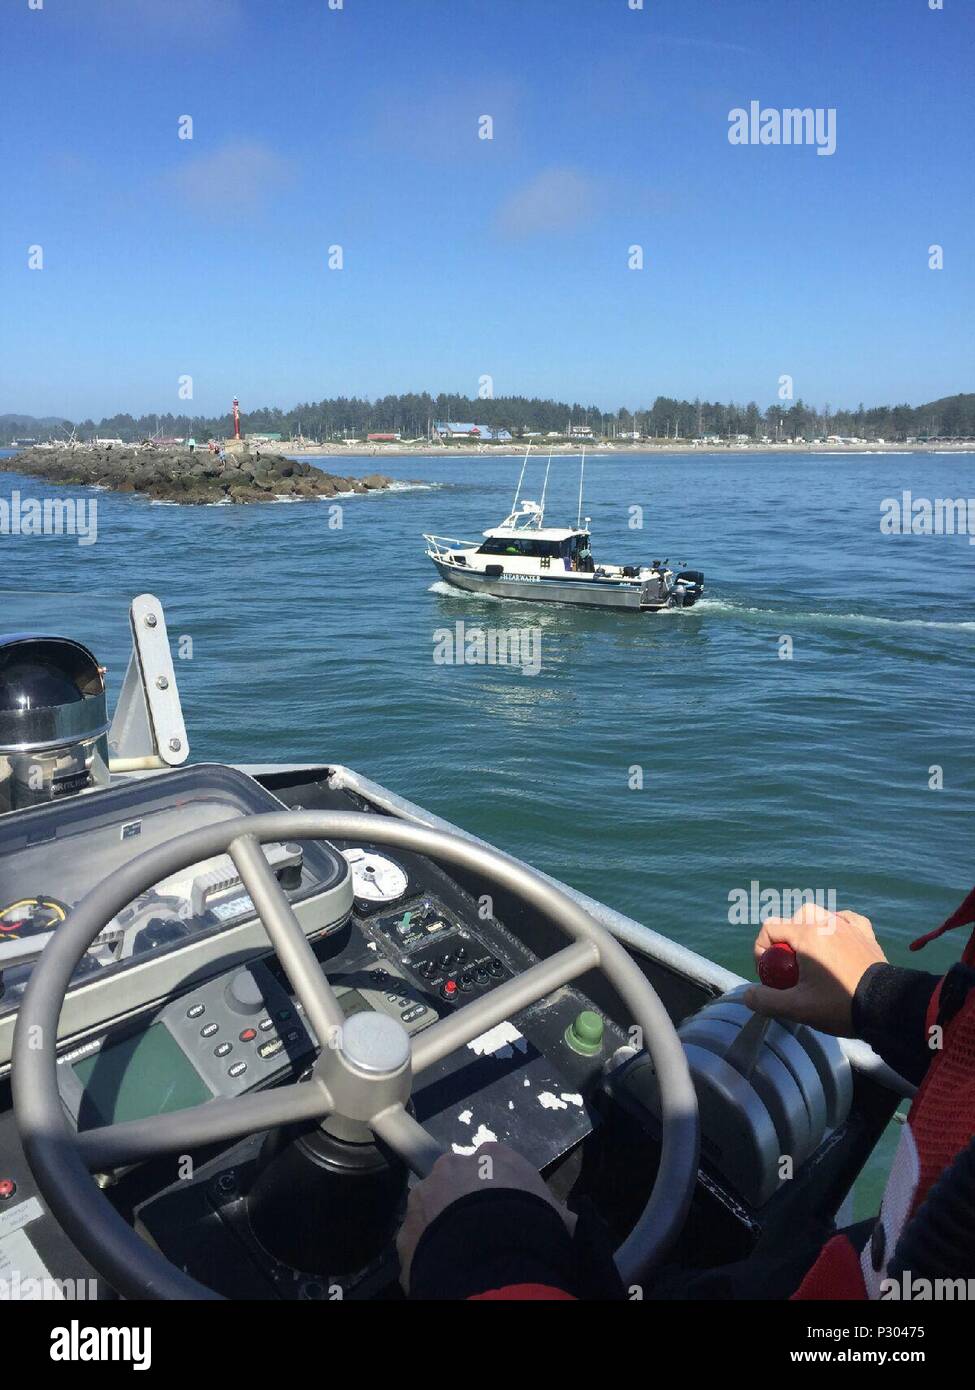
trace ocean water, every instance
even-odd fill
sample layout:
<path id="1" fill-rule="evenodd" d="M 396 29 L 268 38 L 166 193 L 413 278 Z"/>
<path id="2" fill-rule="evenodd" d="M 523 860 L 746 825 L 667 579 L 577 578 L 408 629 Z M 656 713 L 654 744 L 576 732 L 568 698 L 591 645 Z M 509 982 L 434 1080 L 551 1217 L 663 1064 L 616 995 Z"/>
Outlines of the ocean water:
<path id="1" fill-rule="evenodd" d="M 975 549 L 966 536 L 887 536 L 879 528 L 884 497 L 975 497 L 975 455 L 730 455 L 601 456 L 587 461 L 585 502 L 597 561 L 669 558 L 706 571 L 707 595 L 692 611 L 647 615 L 605 613 L 466 596 L 447 589 L 424 554 L 423 531 L 473 537 L 506 515 L 520 468 L 519 456 L 323 461 L 327 469 L 363 475 L 376 469 L 426 485 L 341 500 L 341 528 L 327 502 L 186 508 L 100 492 L 96 540 L 0 535 L 0 630 L 34 628 L 74 635 L 97 651 L 116 690 L 128 658 L 128 599 L 149 590 L 165 603 L 194 758 L 241 761 L 340 760 L 633 917 L 746 974 L 754 930 L 731 909 L 741 890 L 812 891 L 871 917 L 892 959 L 943 969 L 962 949 L 960 932 L 909 958 L 908 941 L 941 921 L 975 882 L 975 723 L 972 694 L 975 623 Z M 467 629 L 531 629 L 541 660 L 537 675 L 511 665 L 439 664 L 433 656 L 459 621 Z M 547 515 L 552 525 L 576 519 L 578 461 L 555 459 L 548 484 Z M 63 496 L 63 490 L 4 472 L 0 498 Z M 539 496 L 545 464 L 532 462 L 524 495 Z"/>

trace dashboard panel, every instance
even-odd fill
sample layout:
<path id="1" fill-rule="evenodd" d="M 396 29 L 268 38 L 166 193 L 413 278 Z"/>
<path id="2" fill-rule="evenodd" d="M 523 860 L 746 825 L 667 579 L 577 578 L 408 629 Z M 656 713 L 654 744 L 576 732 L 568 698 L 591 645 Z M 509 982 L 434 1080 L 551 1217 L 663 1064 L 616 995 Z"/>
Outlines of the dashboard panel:
<path id="1" fill-rule="evenodd" d="M 79 1131 L 142 1118 L 299 1080 L 314 1061 L 318 1041 L 228 860 L 221 856 L 171 877 L 129 907 L 100 936 L 66 1000 L 57 1070 L 62 1103 Z M 483 901 L 424 857 L 365 844 L 316 843 L 264 847 L 346 1015 L 365 1009 L 387 1013 L 413 1035 L 534 964 L 538 957 L 496 918 L 483 916 Z M 605 1043 L 594 1056 L 574 1052 L 567 1037 L 580 1010 L 593 1007 L 585 995 L 568 986 L 508 1019 L 423 1071 L 411 1100 L 417 1117 L 446 1150 L 470 1154 L 489 1141 L 511 1142 L 540 1171 L 550 1170 L 601 1124 L 593 1098 L 607 1058 L 626 1038 L 605 1014 Z M 271 792 L 231 769 L 203 766 L 154 778 L 0 823 L 3 888 L 12 903 L 48 894 L 69 908 L 111 869 L 188 828 L 243 813 L 282 809 Z M 293 1296 L 299 1274 L 264 1258 L 254 1240 L 241 1195 L 270 1136 L 257 1136 L 194 1157 L 194 1178 L 177 1177 L 175 1156 L 163 1156 L 116 1172 L 110 1183 L 123 1207 L 131 1190 L 145 1194 L 129 1213 L 164 1248 L 206 1280 L 211 1252 L 222 1249 L 221 1279 L 244 1266 L 238 1245 L 247 1247 L 251 1264 L 285 1296 Z M 0 1016 L 0 1067 L 6 1056 L 23 981 L 7 969 Z M 28 1191 L 21 1157 L 10 1164 Z M 58 930 L 53 911 L 38 930 Z M 31 931 L 23 927 L 9 936 L 24 941 Z M 360 1287 L 355 1272 L 342 1285 Z"/>
<path id="2" fill-rule="evenodd" d="M 139 855 L 179 835 L 240 816 L 283 810 L 273 794 L 242 773 L 222 766 L 198 765 L 0 819 L 0 1067 L 8 1062 L 15 1014 L 34 965 L 16 958 L 42 944 L 90 889 Z M 62 1036 L 80 1032 L 168 995 L 203 973 L 220 969 L 235 950 L 242 957 L 266 947 L 267 938 L 229 856 L 220 854 L 179 872 L 149 888 L 105 926 L 77 967 L 62 1016 Z M 326 843 L 316 842 L 264 845 L 266 857 L 308 935 L 334 930 L 348 920 L 353 900 L 351 872 L 345 859 Z"/>

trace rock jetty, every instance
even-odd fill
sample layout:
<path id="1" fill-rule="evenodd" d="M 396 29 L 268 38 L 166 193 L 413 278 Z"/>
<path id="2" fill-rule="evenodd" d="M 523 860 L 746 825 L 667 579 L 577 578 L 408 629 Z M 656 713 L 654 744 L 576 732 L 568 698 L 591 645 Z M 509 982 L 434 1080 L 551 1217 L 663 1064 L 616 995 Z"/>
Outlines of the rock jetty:
<path id="1" fill-rule="evenodd" d="M 195 450 L 113 446 L 105 447 L 29 448 L 0 461 L 0 470 L 36 476 L 55 484 L 100 487 L 116 492 L 141 494 L 152 500 L 192 504 L 269 502 L 280 496 L 292 500 L 308 500 L 350 493 L 367 493 L 391 488 L 393 480 L 378 473 L 355 479 L 326 473 L 308 463 L 265 451 L 225 452 L 223 457 L 202 447 Z"/>

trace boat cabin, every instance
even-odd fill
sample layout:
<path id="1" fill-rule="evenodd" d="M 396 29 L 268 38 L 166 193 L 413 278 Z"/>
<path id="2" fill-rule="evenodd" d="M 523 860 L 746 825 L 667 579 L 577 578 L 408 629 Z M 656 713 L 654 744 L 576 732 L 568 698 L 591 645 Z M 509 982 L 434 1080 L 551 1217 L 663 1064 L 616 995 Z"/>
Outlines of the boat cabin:
<path id="1" fill-rule="evenodd" d="M 529 533 L 515 527 L 503 526 L 483 532 L 485 540 L 474 552 L 477 556 L 491 557 L 504 556 L 506 565 L 513 570 L 564 570 L 570 572 L 591 572 L 594 567 L 590 546 L 590 532 L 584 529 L 548 528 L 535 530 Z"/>

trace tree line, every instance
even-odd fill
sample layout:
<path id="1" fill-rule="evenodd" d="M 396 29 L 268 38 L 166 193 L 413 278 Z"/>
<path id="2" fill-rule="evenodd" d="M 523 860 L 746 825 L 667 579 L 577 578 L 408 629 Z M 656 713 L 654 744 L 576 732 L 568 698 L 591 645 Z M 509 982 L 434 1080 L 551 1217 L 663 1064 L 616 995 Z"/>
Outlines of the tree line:
<path id="1" fill-rule="evenodd" d="M 596 437 L 617 438 L 633 434 L 653 439 L 709 437 L 787 440 L 823 438 L 832 434 L 900 442 L 910 437 L 975 437 L 975 393 L 955 395 L 914 407 L 907 404 L 845 409 L 818 408 L 801 401 L 779 401 L 762 410 L 754 400 L 745 404 L 657 397 L 651 407 L 605 412 L 597 406 L 532 397 L 510 396 L 483 399 L 456 394 L 407 393 L 376 398 L 342 397 L 300 403 L 287 411 L 268 406 L 240 413 L 244 433 L 280 433 L 285 440 L 299 435 L 322 442 L 361 437 L 373 432 L 398 433 L 409 439 L 427 438 L 437 421 L 472 422 L 494 429 L 507 429 L 516 440 L 532 433 L 567 432 L 574 426 L 589 426 Z M 138 416 L 122 413 L 96 420 L 62 421 L 58 427 L 45 420 L 43 434 L 56 438 L 74 433 L 79 440 L 110 436 L 130 442 L 153 437 L 225 437 L 233 431 L 230 412 L 215 416 L 164 413 Z M 29 416 L 0 417 L 0 429 L 7 440 L 31 433 Z"/>

